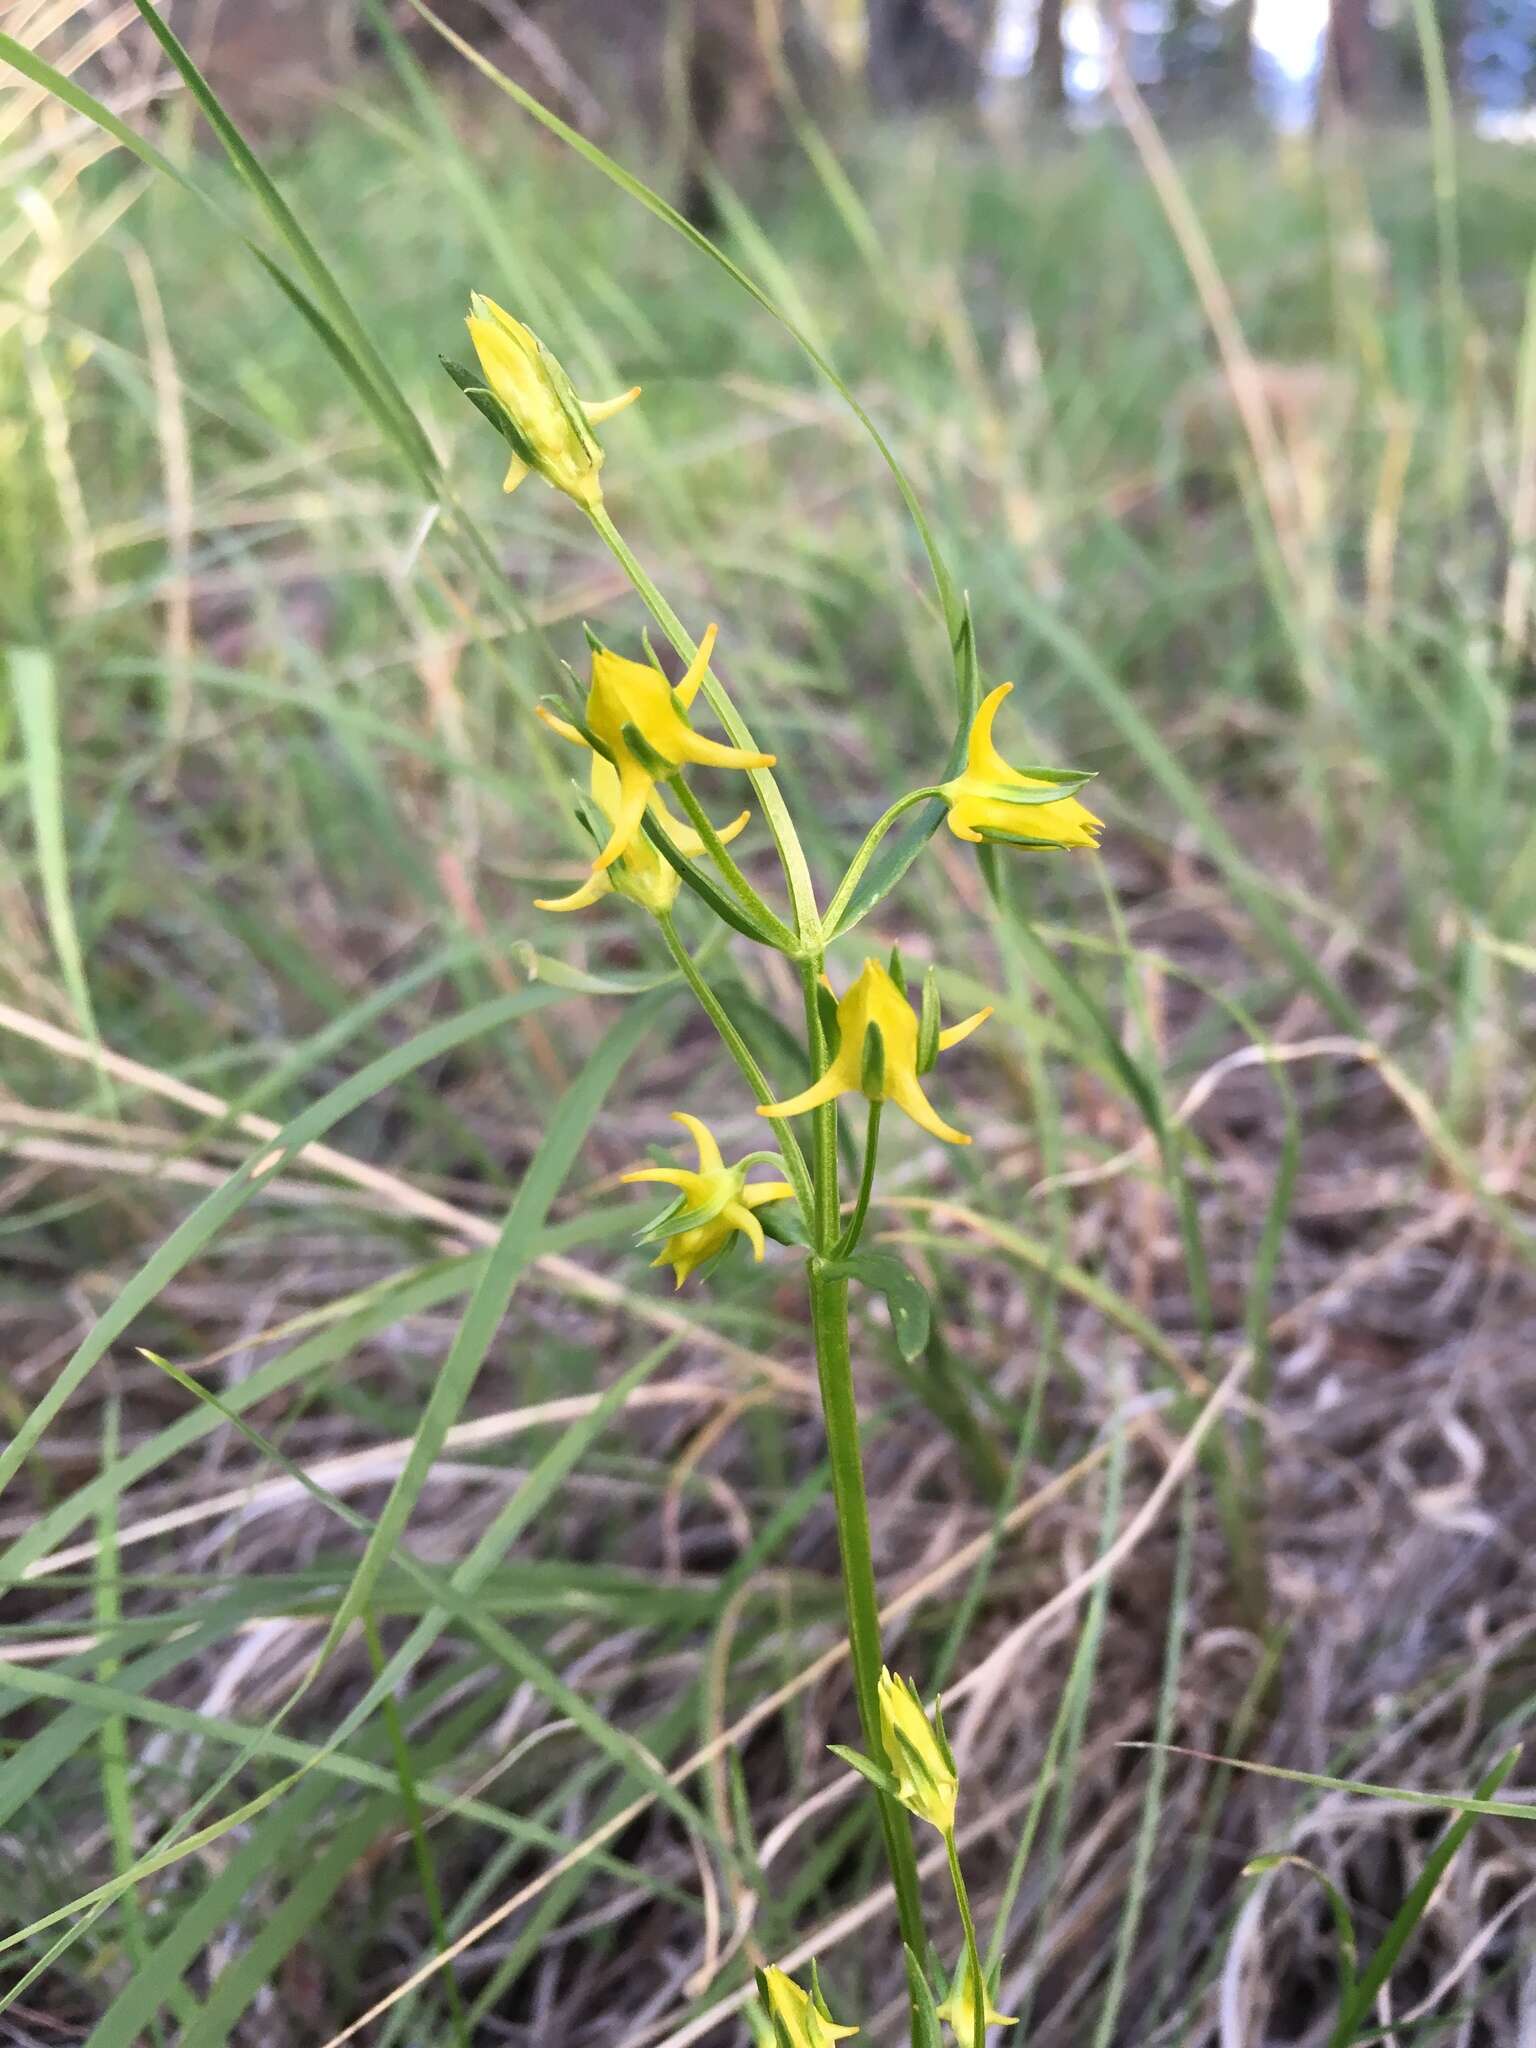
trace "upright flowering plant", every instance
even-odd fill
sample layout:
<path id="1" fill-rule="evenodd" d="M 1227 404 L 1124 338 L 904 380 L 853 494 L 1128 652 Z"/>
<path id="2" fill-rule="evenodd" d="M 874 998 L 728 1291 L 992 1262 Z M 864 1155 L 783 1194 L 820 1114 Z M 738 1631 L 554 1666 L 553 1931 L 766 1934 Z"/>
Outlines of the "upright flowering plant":
<path id="1" fill-rule="evenodd" d="M 936 1708 L 931 1719 L 915 1687 L 885 1670 L 849 1344 L 848 1297 L 853 1282 L 885 1293 L 899 1343 L 913 1356 L 926 1340 L 928 1303 L 916 1279 L 891 1255 L 860 1250 L 875 1187 L 883 1110 L 891 1102 L 925 1134 L 949 1146 L 972 1142 L 936 1109 L 923 1084 L 940 1057 L 986 1021 L 987 1009 L 945 1028 L 932 967 L 914 1004 L 899 955 L 868 957 L 839 997 L 827 977 L 828 949 L 891 891 L 941 821 L 966 842 L 1040 850 L 1092 849 L 1100 823 L 1078 799 L 1086 774 L 1006 762 L 991 737 L 1007 683 L 981 699 L 972 626 L 905 482 L 896 474 L 928 548 L 950 632 L 962 722 L 946 779 L 904 793 L 876 820 L 824 906 L 774 769 L 713 667 L 714 626 L 696 644 L 613 524 L 597 477 L 605 455 L 593 429 L 639 394 L 584 405 L 560 364 L 522 322 L 477 294 L 468 323 L 481 374 L 449 362 L 450 374 L 512 450 L 507 490 L 534 470 L 579 505 L 686 666 L 674 684 L 646 647 L 622 652 L 594 641 L 589 683 L 582 703 L 539 708 L 548 727 L 590 754 L 590 780 L 578 803 L 598 848 L 586 877 L 570 895 L 538 900 L 545 911 L 578 912 L 614 894 L 653 919 L 678 972 L 714 1025 L 778 1146 L 728 1164 L 697 1111 L 675 1113 L 694 1140 L 698 1164 L 638 1166 L 625 1180 L 666 1186 L 672 1199 L 638 1234 L 682 1285 L 698 1281 L 743 1241 L 762 1260 L 768 1234 L 802 1249 L 839 1534 L 854 1680 L 866 1751 L 837 1751 L 876 1786 L 912 1992 L 913 2043 L 933 2040 L 942 2017 L 964 2048 L 982 2048 L 988 2027 L 1012 2023 L 994 2009 L 958 1857 L 959 1773 Z M 728 929 L 785 957 L 801 983 L 804 1022 L 803 1067 L 788 1092 L 769 1077 L 674 918 L 684 892 Z M 729 851 L 748 814 L 718 830 L 686 778 L 696 768 L 746 774 L 782 867 L 786 903 L 775 909 Z M 941 2005 L 927 1982 L 930 1955 L 910 1822 L 915 1816 L 942 1836 L 964 1936 L 963 1956 Z M 808 1994 L 777 1968 L 759 1972 L 758 2031 L 782 2048 L 822 2048 L 854 2030 L 833 2022 L 816 1983 Z M 861 1175 L 850 1203 L 840 1189 L 839 1106 L 856 1096 L 866 1102 Z M 722 735 L 699 728 L 701 705 Z M 761 1164 L 773 1178 L 747 1178 Z"/>

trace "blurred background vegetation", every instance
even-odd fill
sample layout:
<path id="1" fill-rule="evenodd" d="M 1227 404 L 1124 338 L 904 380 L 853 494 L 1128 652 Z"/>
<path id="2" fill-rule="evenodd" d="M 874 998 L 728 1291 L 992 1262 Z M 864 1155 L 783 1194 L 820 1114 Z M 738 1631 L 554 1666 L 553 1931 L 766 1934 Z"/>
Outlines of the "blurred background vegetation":
<path id="1" fill-rule="evenodd" d="M 0 2030 L 16 2043 L 324 2044 L 385 1998 L 368 2043 L 737 2041 L 752 1961 L 818 1955 L 834 2010 L 893 2040 L 903 1981 L 870 1813 L 824 1747 L 855 1732 L 807 1331 L 787 1261 L 673 1298 L 631 1248 L 636 1206 L 615 1184 L 686 1102 L 745 1150 L 760 1127 L 622 902 L 556 921 L 529 907 L 584 871 L 566 772 L 528 712 L 585 641 L 637 642 L 640 611 L 569 508 L 535 484 L 504 500 L 499 449 L 440 372 L 473 286 L 526 316 L 590 391 L 642 383 L 643 403 L 603 430 L 614 513 L 690 625 L 720 619 L 723 674 L 773 746 L 828 884 L 888 795 L 931 775 L 949 744 L 946 653 L 913 533 L 872 447 L 788 337 L 688 242 L 543 133 L 414 10 L 251 0 L 170 10 L 400 383 L 451 483 L 436 502 L 235 231 L 284 251 L 129 1 L 10 0 L 0 26 L 162 150 L 176 183 L 35 82 L 0 68 L 0 1228 L 0 1745 Z M 941 1332 L 913 1366 L 867 1302 L 857 1338 L 880 1566 L 900 1666 L 951 1692 L 969 1860 L 1007 1953 L 1000 2003 L 1032 2044 L 1514 2043 L 1536 2026 L 1536 1834 L 1518 1817 L 1483 1820 L 1440 1871 L 1441 1796 L 1482 1781 L 1536 1710 L 1531 638 L 1536 539 L 1536 165 L 1522 144 L 1536 87 L 1532 5 L 744 0 L 444 0 L 445 25 L 685 209 L 831 357 L 900 453 L 974 608 L 986 681 L 1016 680 L 1017 754 L 1096 770 L 1103 856 L 1013 864 L 999 902 L 947 835 L 869 931 L 999 1015 L 939 1076 L 970 1151 L 896 1142 L 877 1230 L 924 1273 Z M 510 1204 L 562 1167 L 504 1323 L 466 1336 L 463 1312 Z M 790 994 L 747 949 L 716 966 L 771 1069 Z M 405 1502 L 363 1623 L 309 1670 L 378 1519 Z M 1351 2007 L 1328 1894 L 1282 1851 L 1326 1874 L 1388 1982 Z M 658 1008 L 620 1073 L 604 1036 L 654 982 Z M 429 1470 L 410 1466 L 429 1401 L 453 1427 Z M 1264 1778 L 1149 1742 L 1329 1780 Z M 277 1129 L 312 1150 L 255 1175 Z"/>

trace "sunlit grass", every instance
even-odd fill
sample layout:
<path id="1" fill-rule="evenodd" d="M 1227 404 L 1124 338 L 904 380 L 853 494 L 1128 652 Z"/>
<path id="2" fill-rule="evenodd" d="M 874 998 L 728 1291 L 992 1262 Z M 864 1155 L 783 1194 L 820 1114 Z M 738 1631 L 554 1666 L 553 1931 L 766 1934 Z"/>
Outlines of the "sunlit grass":
<path id="1" fill-rule="evenodd" d="M 947 646 L 916 537 L 874 449 L 783 333 L 681 239 L 512 122 L 444 114 L 420 79 L 414 105 L 375 91 L 270 165 L 377 351 L 373 406 L 219 219 L 174 185 L 59 166 L 0 299 L 7 688 L 0 710 L 0 978 L 10 1379 L 3 1567 L 15 1590 L 0 1808 L 12 1833 L 11 1993 L 115 2042 L 325 2039 L 421 1969 L 376 2039 L 461 2039 L 567 1999 L 573 2035 L 627 2015 L 668 2041 L 750 1989 L 749 1961 L 817 1940 L 842 2013 L 902 1995 L 867 1815 L 832 1795 L 822 1741 L 851 1734 L 805 1336 L 773 1277 L 742 1276 L 707 1323 L 651 1290 L 614 1184 L 709 1051 L 612 999 L 669 967 L 604 909 L 554 936 L 529 905 L 585 868 L 557 752 L 527 713 L 593 624 L 635 638 L 640 609 L 549 506 L 500 497 L 500 462 L 437 369 L 472 283 L 518 305 L 594 388 L 643 383 L 644 404 L 605 430 L 609 498 L 673 594 L 724 625 L 730 678 L 777 740 L 813 858 L 835 873 L 891 787 L 938 773 L 952 736 Z M 1536 846 L 1525 722 L 1533 408 L 1525 282 L 1536 244 L 1523 159 L 1462 153 L 1460 293 L 1449 313 L 1424 151 L 1411 137 L 1290 172 L 1216 141 L 1180 159 L 1261 374 L 1279 458 L 1258 472 L 1176 239 L 1121 141 L 1000 155 L 927 128 L 856 136 L 848 154 L 867 219 L 798 165 L 728 207 L 729 249 L 826 349 L 910 470 L 977 618 L 984 680 L 1012 680 L 1036 753 L 1093 768 L 1110 835 L 1097 865 L 1015 870 L 994 899 L 960 848 L 880 907 L 873 937 L 941 958 L 955 1003 L 998 1002 L 993 1038 L 956 1057 L 971 1153 L 899 1163 L 878 1225 L 925 1266 L 947 1334 L 910 1366 L 871 1317 L 862 1362 L 884 1581 L 956 1701 L 956 1728 L 1007 1827 L 972 1829 L 1039 2039 L 1197 2037 L 1206 1985 L 1250 1951 L 1236 1866 L 1306 1834 L 1306 1812 L 1174 1758 L 1133 1779 L 1117 1740 L 1157 1738 L 1446 1792 L 1473 1784 L 1530 1710 L 1517 1611 L 1503 1652 L 1464 1640 L 1457 1557 L 1433 1548 L 1434 1514 L 1497 1517 L 1498 1499 L 1401 1507 L 1404 1471 L 1428 1489 L 1519 1448 L 1498 1406 L 1530 1249 L 1524 1067 Z M 1411 1587 L 1436 1618 L 1415 1660 L 1382 1641 L 1308 1696 L 1329 1639 L 1306 1589 L 1345 1603 L 1370 1583 L 1386 1637 Z M 1402 1884 L 1358 1873 L 1365 1921 L 1390 1930 L 1425 1846 L 1355 1813 L 1348 1841 L 1404 1860 Z M 1279 2003 L 1328 1998 L 1325 1970 L 1277 1903 L 1262 1980 Z M 785 991 L 745 960 L 732 1007 L 770 1064 Z M 1427 1978 L 1451 1967 L 1460 1936 L 1430 1920 L 1419 1935 Z M 215 159 L 177 154 L 200 186 L 245 206 Z M 410 459 L 390 395 L 395 383 L 435 451 Z M 1366 1512 L 1382 1516 L 1415 1575 L 1393 1582 Z M 663 1929 L 652 1975 L 625 1959 L 636 1930 Z M 217 1407 L 137 1356 L 142 1344 L 193 1376 Z M 134 271 L 139 250 L 165 316 L 164 349 Z M 432 514 L 438 461 L 466 502 Z M 1503 1951 L 1478 1984 L 1498 2014 Z"/>

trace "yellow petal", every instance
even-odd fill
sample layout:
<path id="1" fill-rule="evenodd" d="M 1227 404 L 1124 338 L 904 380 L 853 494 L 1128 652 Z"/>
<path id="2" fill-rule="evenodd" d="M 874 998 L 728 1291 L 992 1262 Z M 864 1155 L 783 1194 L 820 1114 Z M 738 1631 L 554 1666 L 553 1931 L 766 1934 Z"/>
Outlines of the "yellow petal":
<path id="1" fill-rule="evenodd" d="M 712 1173 L 723 1169 L 723 1159 L 712 1133 L 700 1119 L 685 1112 L 672 1112 L 672 1119 L 689 1131 L 695 1142 L 699 1162 L 698 1171 L 702 1174 Z"/>
<path id="2" fill-rule="evenodd" d="M 751 1244 L 755 1261 L 762 1262 L 765 1255 L 765 1239 L 762 1225 L 746 1204 L 738 1200 L 727 1204 L 721 1214 L 721 1219 L 746 1236 Z"/>
<path id="3" fill-rule="evenodd" d="M 641 830 L 644 814 L 654 783 L 639 763 L 626 755 L 619 761 L 620 797 L 612 822 L 613 828 L 608 841 L 598 856 L 596 865 L 600 869 L 611 867 L 633 843 Z"/>
<path id="4" fill-rule="evenodd" d="M 679 742 L 680 758 L 697 764 L 746 769 L 772 767 L 776 762 L 776 755 L 760 752 L 753 752 L 712 740 L 686 728 Z"/>
<path id="5" fill-rule="evenodd" d="M 589 907 L 612 889 L 612 885 L 605 874 L 594 870 L 576 891 L 562 899 L 534 899 L 534 907 L 549 912 L 572 912 Z"/>
<path id="6" fill-rule="evenodd" d="M 529 473 L 529 467 L 514 451 L 510 456 L 502 487 L 505 494 L 513 493 Z"/>
<path id="7" fill-rule="evenodd" d="M 939 1051 L 947 1051 L 968 1037 L 994 1014 L 994 1006 L 988 1006 L 956 1024 L 941 1031 L 938 1038 Z"/>
<path id="8" fill-rule="evenodd" d="M 690 1193 L 696 1176 L 688 1169 L 648 1168 L 629 1171 L 619 1176 L 621 1183 L 628 1184 L 647 1182 L 671 1185 Z"/>
<path id="9" fill-rule="evenodd" d="M 966 1145 L 972 1142 L 970 1137 L 942 1120 L 927 1099 L 914 1074 L 899 1073 L 887 1075 L 886 1090 L 888 1098 L 921 1128 L 945 1143 Z"/>
<path id="10" fill-rule="evenodd" d="M 848 1088 L 835 1063 L 818 1081 L 797 1095 L 779 1102 L 758 1106 L 757 1115 L 767 1117 L 785 1117 L 797 1115 L 833 1100 Z"/>
<path id="11" fill-rule="evenodd" d="M 969 738 L 967 754 L 967 775 L 995 779 L 999 770 L 1005 775 L 1011 772 L 997 750 L 992 738 L 992 731 L 997 711 L 1014 686 L 1009 682 L 998 686 L 984 699 L 977 712 Z"/>
<path id="12" fill-rule="evenodd" d="M 674 694 L 684 709 L 691 705 L 709 668 L 718 630 L 716 624 L 712 623 L 707 626 L 694 657 Z"/>
<path id="13" fill-rule="evenodd" d="M 751 1208 L 755 1209 L 771 1202 L 794 1197 L 794 1188 L 785 1180 L 752 1185 L 743 1190 L 742 1200 Z"/>
<path id="14" fill-rule="evenodd" d="M 618 413 L 639 398 L 642 388 L 637 385 L 613 399 L 596 402 L 582 401 L 582 407 L 589 424 L 598 424 Z"/>
<path id="15" fill-rule="evenodd" d="M 548 728 L 567 740 L 587 748 L 589 743 L 579 729 L 551 711 L 544 705 L 535 706 L 535 714 Z"/>

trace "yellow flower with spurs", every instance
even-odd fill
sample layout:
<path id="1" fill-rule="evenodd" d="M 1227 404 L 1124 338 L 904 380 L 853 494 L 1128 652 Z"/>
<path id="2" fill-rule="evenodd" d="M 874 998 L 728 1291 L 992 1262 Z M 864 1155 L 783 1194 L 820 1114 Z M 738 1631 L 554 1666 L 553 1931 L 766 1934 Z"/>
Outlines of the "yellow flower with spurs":
<path id="1" fill-rule="evenodd" d="M 585 403 L 578 398 L 563 367 L 529 329 L 492 300 L 473 293 L 467 326 L 486 382 L 482 390 L 450 363 L 450 374 L 498 427 L 512 451 L 503 489 L 513 491 L 532 470 L 591 512 L 603 503 L 597 475 L 605 457 L 591 429 L 633 402 L 641 394 L 638 386 L 609 401 Z"/>
<path id="2" fill-rule="evenodd" d="M 557 899 L 535 899 L 535 907 L 552 912 L 569 912 L 583 909 L 615 891 L 658 917 L 670 911 L 682 882 L 678 872 L 642 830 L 610 867 L 595 866 L 583 884 L 570 895 Z M 611 827 L 621 806 L 620 774 L 605 756 L 593 754 L 590 785 L 592 810 Z M 673 815 L 658 795 L 651 800 L 651 812 L 679 853 L 689 859 L 697 858 L 705 852 L 704 841 L 694 829 Z M 747 823 L 751 812 L 745 811 L 717 833 L 722 844 L 734 839 Z"/>
<path id="3" fill-rule="evenodd" d="M 925 1095 L 919 1077 L 931 1069 L 939 1053 L 959 1044 L 992 1015 L 990 1006 L 946 1029 L 939 1029 L 937 993 L 931 975 L 925 981 L 921 1020 L 886 966 L 870 956 L 856 980 L 837 1003 L 835 1021 L 838 1042 L 829 1066 L 814 1084 L 789 1099 L 758 1108 L 759 1116 L 788 1117 L 818 1107 L 846 1093 L 862 1093 L 874 1104 L 890 1100 L 925 1131 L 949 1144 L 969 1144 L 970 1138 L 941 1119 Z"/>
<path id="4" fill-rule="evenodd" d="M 955 836 L 972 843 L 987 840 L 1040 849 L 1094 849 L 1102 822 L 1078 800 L 1075 792 L 1092 778 L 1084 773 L 1041 768 L 1015 769 L 999 754 L 991 734 L 997 711 L 1014 686 L 1006 682 L 993 690 L 982 703 L 970 729 L 965 772 L 939 787 L 949 803 L 948 824 Z"/>
<path id="5" fill-rule="evenodd" d="M 682 681 L 674 688 L 659 668 L 631 660 L 602 647 L 594 648 L 589 691 L 581 723 L 574 723 L 541 704 L 537 711 L 543 722 L 562 737 L 608 758 L 617 774 L 617 799 L 610 816 L 612 831 L 597 860 L 597 869 L 610 868 L 637 840 L 646 808 L 660 785 L 689 763 L 749 770 L 774 765 L 775 756 L 730 746 L 696 733 L 685 715 L 707 674 L 717 631 L 710 625 Z"/>
<path id="6" fill-rule="evenodd" d="M 750 1242 L 755 1260 L 763 1261 L 766 1237 L 755 1210 L 793 1195 L 791 1184 L 782 1180 L 747 1185 L 746 1174 L 755 1163 L 777 1163 L 772 1154 L 754 1154 L 727 1168 L 714 1136 L 701 1120 L 684 1112 L 674 1112 L 672 1120 L 684 1126 L 693 1137 L 698 1157 L 697 1169 L 656 1167 L 634 1170 L 620 1177 L 626 1184 L 657 1182 L 679 1190 L 676 1201 L 639 1236 L 641 1244 L 664 1239 L 653 1266 L 672 1265 L 679 1289 L 693 1272 L 728 1248 L 738 1232 Z"/>

